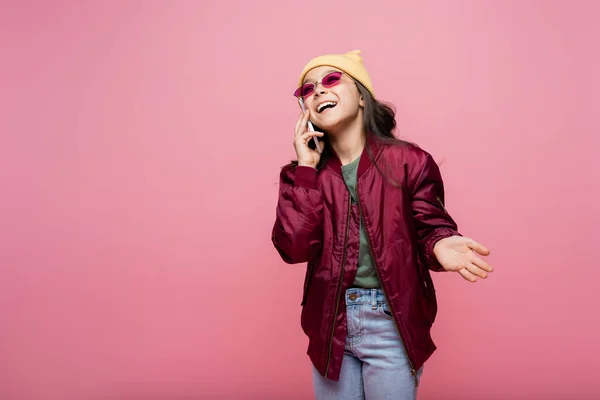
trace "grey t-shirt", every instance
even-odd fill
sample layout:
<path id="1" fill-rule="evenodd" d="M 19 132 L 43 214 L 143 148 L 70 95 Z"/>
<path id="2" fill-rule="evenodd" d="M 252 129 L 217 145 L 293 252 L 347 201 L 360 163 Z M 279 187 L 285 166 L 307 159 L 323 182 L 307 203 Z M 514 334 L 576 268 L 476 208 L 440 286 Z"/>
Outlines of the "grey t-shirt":
<path id="1" fill-rule="evenodd" d="M 364 224 L 361 216 L 360 229 L 360 240 L 358 266 L 354 282 L 354 286 L 364 288 L 380 288 L 380 284 L 373 260 Z M 347 187 L 351 195 L 353 203 L 357 201 L 356 187 L 358 166 L 360 161 L 360 156 L 356 160 L 342 167 L 342 173 Z"/>

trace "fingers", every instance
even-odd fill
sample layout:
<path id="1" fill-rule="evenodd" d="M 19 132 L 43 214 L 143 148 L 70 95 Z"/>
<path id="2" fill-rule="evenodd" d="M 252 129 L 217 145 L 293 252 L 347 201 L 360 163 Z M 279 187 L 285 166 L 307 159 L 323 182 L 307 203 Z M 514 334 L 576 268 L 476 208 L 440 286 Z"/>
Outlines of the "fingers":
<path id="1" fill-rule="evenodd" d="M 309 110 L 305 110 L 307 111 L 301 114 L 298 121 L 296 125 L 295 136 L 297 137 L 301 135 L 305 132 L 307 131 L 307 125 L 309 118 L 310 114 Z"/>
<path id="2" fill-rule="evenodd" d="M 477 281 L 477 277 L 466 269 L 464 268 L 458 271 L 461 276 L 466 280 L 473 283 Z"/>
<path id="3" fill-rule="evenodd" d="M 480 268 L 476 265 L 472 264 L 470 264 L 465 267 L 466 268 L 462 268 L 465 269 L 473 275 L 477 277 L 482 279 L 486 279 L 488 276 L 488 272 Z"/>
<path id="4" fill-rule="evenodd" d="M 300 126 L 303 116 L 304 113 L 300 113 L 299 117 L 296 124 L 294 132 L 296 137 L 298 133 L 298 130 Z"/>
<path id="5" fill-rule="evenodd" d="M 299 138 L 306 141 L 311 140 L 309 139 L 316 136 L 318 137 L 322 137 L 324 134 L 322 132 L 312 131 L 308 131 L 303 134 L 299 136 Z"/>
<path id="6" fill-rule="evenodd" d="M 467 246 L 477 253 L 484 256 L 488 256 L 490 254 L 490 250 L 481 244 L 472 239 L 468 239 Z"/>
<path id="7" fill-rule="evenodd" d="M 318 166 L 321 151 L 318 151 L 323 148 L 323 142 L 319 141 L 319 138 L 324 136 L 324 133 L 315 131 L 308 129 L 308 123 L 310 115 L 310 111 L 307 110 L 300 114 L 296 126 L 296 130 L 294 138 L 294 148 L 296 152 L 298 163 L 298 165 L 304 165 L 314 167 Z M 317 150 L 313 150 L 309 144 L 310 140 L 318 141 L 319 146 L 313 146 Z"/>
<path id="8" fill-rule="evenodd" d="M 475 257 L 475 260 L 468 264 L 463 268 L 458 271 L 463 278 L 471 282 L 476 282 L 478 278 L 481 279 L 485 279 L 488 277 L 488 273 L 494 270 L 485 262 L 477 257 Z"/>
<path id="9" fill-rule="evenodd" d="M 306 131 L 301 135 L 296 137 L 294 141 L 294 146 L 297 150 L 297 152 L 299 148 L 305 148 L 310 152 L 315 152 L 320 153 L 316 149 L 312 150 L 309 146 L 309 141 L 313 139 L 318 140 L 319 137 L 323 137 L 325 135 L 321 132 L 313 131 Z M 321 148 L 323 145 L 321 141 Z"/>
<path id="10" fill-rule="evenodd" d="M 295 134 L 296 136 L 300 133 L 298 132 L 303 132 L 303 130 L 301 131 L 300 128 L 302 124 L 303 119 L 306 117 L 307 112 L 301 112 L 297 121 L 295 129 Z"/>
<path id="11" fill-rule="evenodd" d="M 472 264 L 481 269 L 488 272 L 492 272 L 493 268 L 485 261 L 473 254 L 471 261 Z"/>

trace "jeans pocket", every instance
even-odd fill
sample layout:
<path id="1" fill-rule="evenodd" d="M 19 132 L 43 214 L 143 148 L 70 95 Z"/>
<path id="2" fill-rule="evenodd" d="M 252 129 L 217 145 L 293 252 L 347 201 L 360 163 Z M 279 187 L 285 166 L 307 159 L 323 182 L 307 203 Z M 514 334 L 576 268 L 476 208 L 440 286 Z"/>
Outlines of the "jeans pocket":
<path id="1" fill-rule="evenodd" d="M 379 315 L 389 320 L 392 320 L 393 318 L 392 314 L 386 301 L 378 306 Z"/>

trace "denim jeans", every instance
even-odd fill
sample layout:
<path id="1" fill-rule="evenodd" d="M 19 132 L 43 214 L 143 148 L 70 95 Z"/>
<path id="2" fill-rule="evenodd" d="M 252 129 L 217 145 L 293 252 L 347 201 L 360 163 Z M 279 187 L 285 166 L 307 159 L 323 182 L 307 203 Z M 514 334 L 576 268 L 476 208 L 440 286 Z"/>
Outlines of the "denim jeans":
<path id="1" fill-rule="evenodd" d="M 339 382 L 324 378 L 313 366 L 313 380 L 316 400 L 416 400 L 417 386 L 402 342 L 390 313 L 383 291 L 376 289 L 349 288 L 345 294 L 347 313 L 347 334 L 345 350 Z M 417 379 L 421 379 L 422 367 L 417 373 Z"/>

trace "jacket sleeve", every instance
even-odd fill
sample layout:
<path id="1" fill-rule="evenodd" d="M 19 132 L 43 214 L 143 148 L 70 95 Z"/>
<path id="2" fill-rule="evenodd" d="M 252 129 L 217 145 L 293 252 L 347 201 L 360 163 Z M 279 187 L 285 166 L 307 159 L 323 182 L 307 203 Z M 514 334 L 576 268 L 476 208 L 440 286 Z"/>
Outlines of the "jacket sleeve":
<path id="1" fill-rule="evenodd" d="M 444 188 L 442 178 L 438 167 L 431 155 L 421 150 L 421 154 L 417 158 L 416 165 L 412 165 L 415 177 L 412 189 L 412 210 L 422 259 L 428 268 L 433 271 L 445 271 L 439 263 L 433 252 L 434 245 L 441 239 L 460 234 L 456 224 L 445 208 L 444 203 Z"/>
<path id="2" fill-rule="evenodd" d="M 310 167 L 299 166 L 295 167 L 285 167 L 280 174 L 279 196 L 276 211 L 276 220 L 272 232 L 272 242 L 283 260 L 289 264 L 294 264 L 314 260 L 319 254 L 321 249 L 323 237 L 323 210 L 324 206 L 321 189 L 319 189 L 317 177 L 318 171 Z"/>

